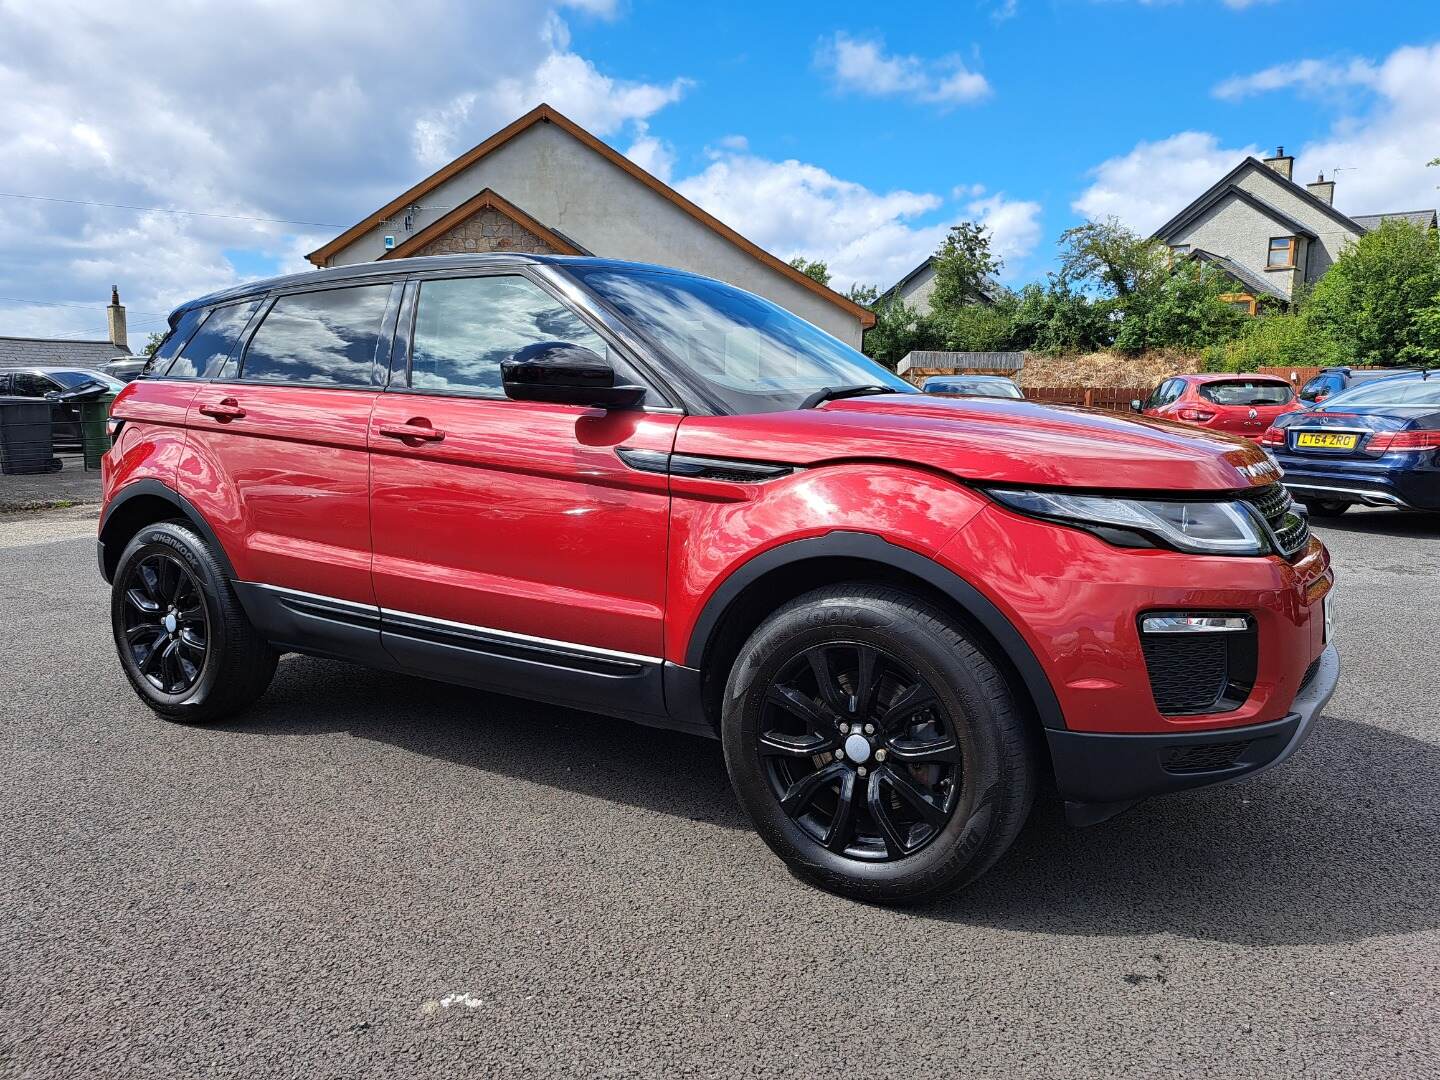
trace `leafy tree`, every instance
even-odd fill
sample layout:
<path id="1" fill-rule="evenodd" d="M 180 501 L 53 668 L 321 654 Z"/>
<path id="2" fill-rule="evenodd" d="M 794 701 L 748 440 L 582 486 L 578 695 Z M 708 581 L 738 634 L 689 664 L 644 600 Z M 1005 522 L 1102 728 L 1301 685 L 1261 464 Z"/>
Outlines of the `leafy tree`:
<path id="1" fill-rule="evenodd" d="M 1090 221 L 1062 232 L 1059 242 L 1061 252 L 1058 279 L 1066 287 L 1094 291 L 1105 297 L 1122 300 L 1137 292 L 1153 286 L 1165 277 L 1170 265 L 1170 255 L 1166 246 L 1158 241 L 1141 237 L 1124 226 L 1114 216 L 1101 221 Z"/>
<path id="2" fill-rule="evenodd" d="M 1053 274 L 1046 286 L 1034 283 L 1026 285 L 1015 300 L 1012 315 L 1011 348 L 1052 353 L 1071 352 L 1092 352 L 1112 345 L 1115 328 L 1109 304 L 1093 302 L 1089 297 L 1073 290 Z"/>
<path id="3" fill-rule="evenodd" d="M 1334 341 L 1349 364 L 1383 366 L 1427 360 L 1436 345 L 1427 311 L 1440 291 L 1440 250 L 1435 233 L 1402 220 L 1386 222 L 1346 248 L 1314 287 L 1304 308 L 1308 325 Z"/>
<path id="4" fill-rule="evenodd" d="M 1196 350 L 1231 339 L 1241 333 L 1249 316 L 1219 298 L 1234 288 L 1231 278 L 1209 265 L 1192 260 L 1183 260 L 1170 267 L 1156 280 L 1142 279 L 1124 299 L 1120 306 L 1122 316 L 1114 343 L 1116 350 L 1127 353 L 1138 353 L 1150 349 L 1174 347 Z"/>
<path id="5" fill-rule="evenodd" d="M 852 302 L 865 307 L 872 307 L 877 301 L 879 294 L 879 289 L 875 286 L 856 282 L 844 295 Z"/>
<path id="6" fill-rule="evenodd" d="M 827 263 L 820 259 L 808 260 L 803 256 L 797 256 L 790 260 L 789 265 L 824 286 L 829 286 L 831 277 Z"/>
<path id="7" fill-rule="evenodd" d="M 147 357 L 153 355 L 166 336 L 164 332 L 153 332 L 149 334 L 141 354 Z"/>
<path id="8" fill-rule="evenodd" d="M 952 314 L 987 297 L 991 278 L 1003 267 L 1003 262 L 991 249 L 990 231 L 982 225 L 966 221 L 952 226 L 935 255 L 935 281 L 931 302 L 935 311 Z"/>
<path id="9" fill-rule="evenodd" d="M 1206 367 L 1211 370 L 1239 372 L 1254 370 L 1262 366 L 1329 366 L 1341 362 L 1343 357 L 1333 340 L 1315 328 L 1304 314 L 1276 312 L 1248 321 L 1239 336 L 1229 342 L 1206 350 Z"/>
<path id="10" fill-rule="evenodd" d="M 945 347 L 937 319 L 929 313 L 921 313 L 896 296 L 877 301 L 872 308 L 876 316 L 876 323 L 865 332 L 863 347 L 865 354 L 891 370 L 895 370 L 900 360 L 910 351 L 936 349 Z"/>

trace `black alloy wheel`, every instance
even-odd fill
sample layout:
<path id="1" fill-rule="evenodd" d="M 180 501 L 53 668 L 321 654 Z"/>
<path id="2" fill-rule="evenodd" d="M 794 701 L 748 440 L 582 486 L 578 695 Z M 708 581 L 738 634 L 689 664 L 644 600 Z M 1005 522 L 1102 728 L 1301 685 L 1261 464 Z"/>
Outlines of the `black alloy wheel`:
<path id="1" fill-rule="evenodd" d="M 123 584 L 124 594 L 123 638 L 139 674 L 159 693 L 175 696 L 183 694 L 195 685 L 204 669 L 210 637 L 209 620 L 199 582 L 187 566 L 172 554 L 154 553 L 133 564 Z"/>
<path id="2" fill-rule="evenodd" d="M 850 859 L 874 862 L 903 859 L 921 850 L 941 833 L 965 794 L 965 749 L 935 690 L 916 670 L 885 650 L 865 642 L 830 641 L 805 649 L 780 667 L 767 688 L 756 737 L 766 775 L 783 811 L 804 831 L 830 851 Z"/>

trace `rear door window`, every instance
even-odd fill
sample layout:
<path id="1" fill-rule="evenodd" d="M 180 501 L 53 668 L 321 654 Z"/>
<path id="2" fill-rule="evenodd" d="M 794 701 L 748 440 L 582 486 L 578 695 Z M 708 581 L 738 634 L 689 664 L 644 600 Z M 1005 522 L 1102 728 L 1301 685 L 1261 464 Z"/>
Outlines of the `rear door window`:
<path id="1" fill-rule="evenodd" d="M 1202 384 L 1199 389 L 1200 396 L 1215 404 L 1225 406 L 1271 406 L 1287 404 L 1293 395 L 1289 386 L 1268 381 L 1246 380 L 1227 381 Z"/>
<path id="2" fill-rule="evenodd" d="M 243 380 L 339 386 L 373 386 L 376 381 L 375 359 L 391 291 L 391 283 L 377 284 L 281 295 L 265 316 L 246 349 L 239 373 Z"/>
<path id="3" fill-rule="evenodd" d="M 35 398 L 43 398 L 46 394 L 61 389 L 56 383 L 47 377 L 38 373 L 21 371 L 13 373 L 11 393 L 16 396 Z"/>
<path id="4" fill-rule="evenodd" d="M 215 378 L 220 375 L 240 336 L 259 304 L 258 300 L 218 307 L 213 309 L 170 367 L 167 374 L 175 378 Z"/>

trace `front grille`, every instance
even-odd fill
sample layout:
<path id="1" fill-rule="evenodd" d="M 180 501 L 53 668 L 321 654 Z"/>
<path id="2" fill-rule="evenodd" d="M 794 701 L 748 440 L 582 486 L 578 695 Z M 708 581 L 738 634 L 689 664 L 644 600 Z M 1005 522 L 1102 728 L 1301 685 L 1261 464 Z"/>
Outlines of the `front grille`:
<path id="1" fill-rule="evenodd" d="M 1142 645 L 1154 698 L 1159 712 L 1167 714 L 1206 712 L 1223 696 L 1229 681 L 1229 634 L 1215 633 L 1214 634 L 1142 634 Z"/>
<path id="2" fill-rule="evenodd" d="M 1167 772 L 1185 774 L 1218 771 L 1234 765 L 1250 744 L 1250 740 L 1237 741 L 1196 746 L 1177 746 L 1170 748 L 1162 762 L 1162 766 Z"/>
<path id="3" fill-rule="evenodd" d="M 1256 509 L 1266 521 L 1273 535 L 1277 546 L 1284 557 L 1290 558 L 1304 550 L 1310 535 L 1308 519 L 1296 510 L 1290 492 L 1280 483 L 1276 482 L 1247 492 L 1242 498 Z"/>

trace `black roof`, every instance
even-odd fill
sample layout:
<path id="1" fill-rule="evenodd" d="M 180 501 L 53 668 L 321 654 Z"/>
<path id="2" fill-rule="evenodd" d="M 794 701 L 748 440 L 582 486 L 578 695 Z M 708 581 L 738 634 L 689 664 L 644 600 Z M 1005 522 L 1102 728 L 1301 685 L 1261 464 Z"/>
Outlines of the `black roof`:
<path id="1" fill-rule="evenodd" d="M 576 266 L 642 269 L 690 277 L 701 276 L 675 268 L 596 257 L 502 252 L 424 256 L 357 263 L 252 281 L 190 300 L 176 308 L 169 316 L 172 327 L 179 315 L 192 308 L 243 299 L 278 289 L 285 289 L 329 282 L 353 281 L 425 271 L 535 264 L 563 264 Z"/>
<path id="2" fill-rule="evenodd" d="M 1259 170 L 1299 199 L 1342 226 L 1358 234 L 1366 231 L 1356 221 L 1317 197 L 1306 188 L 1283 176 L 1253 157 L 1246 157 L 1233 169 L 1168 221 L 1151 234 L 1153 238 L 1166 239 L 1180 226 L 1232 191 L 1249 197 L 1245 200 L 1268 214 L 1280 215 L 1280 221 L 1289 218 L 1290 223 L 1300 225 L 1279 209 L 1239 188 L 1235 183 L 1243 173 L 1253 168 Z M 1309 236 L 1314 233 L 1302 225 L 1296 231 Z"/>

